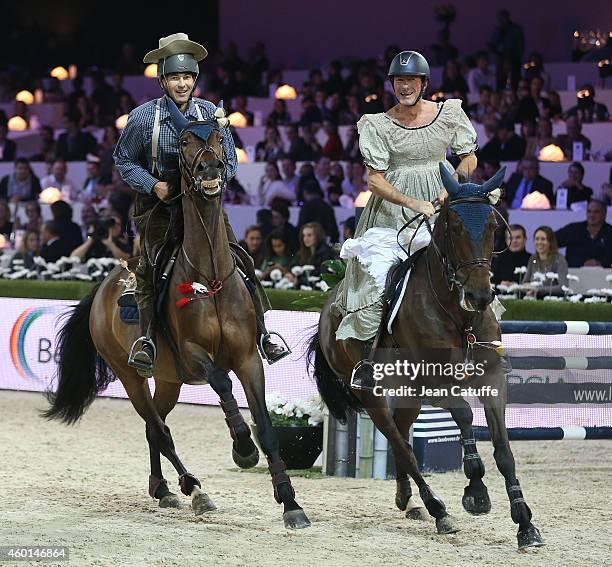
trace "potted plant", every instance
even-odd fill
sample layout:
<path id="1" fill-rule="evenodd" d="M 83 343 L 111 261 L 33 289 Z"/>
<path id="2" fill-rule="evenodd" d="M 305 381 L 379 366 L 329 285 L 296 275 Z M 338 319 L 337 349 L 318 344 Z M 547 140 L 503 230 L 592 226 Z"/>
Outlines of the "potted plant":
<path id="1" fill-rule="evenodd" d="M 280 456 L 285 463 L 288 469 L 304 469 L 312 467 L 322 450 L 323 442 L 323 403 L 318 395 L 312 396 L 306 400 L 288 401 L 275 392 L 266 395 L 267 408 L 274 428 L 279 440 Z M 256 434 L 256 426 L 251 424 L 252 428 Z"/>

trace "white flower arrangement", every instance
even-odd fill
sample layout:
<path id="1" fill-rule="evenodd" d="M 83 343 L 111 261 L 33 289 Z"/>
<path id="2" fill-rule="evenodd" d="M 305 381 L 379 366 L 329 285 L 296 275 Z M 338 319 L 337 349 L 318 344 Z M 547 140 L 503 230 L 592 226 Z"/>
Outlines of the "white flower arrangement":
<path id="1" fill-rule="evenodd" d="M 543 300 L 546 301 L 560 302 L 564 301 L 564 298 L 560 296 L 554 296 L 548 295 L 543 297 Z"/>
<path id="2" fill-rule="evenodd" d="M 295 276 L 298 277 L 302 275 L 304 271 L 303 267 L 301 266 L 295 266 L 291 269 L 291 273 Z"/>
<path id="3" fill-rule="evenodd" d="M 546 276 L 544 273 L 537 271 L 533 273 L 532 278 L 532 282 L 534 281 L 538 281 L 542 282 L 546 280 Z"/>
<path id="4" fill-rule="evenodd" d="M 309 273 L 307 272 L 311 272 L 315 270 L 315 267 L 312 265 L 308 265 L 308 264 L 302 266 L 303 271 Z"/>
<path id="5" fill-rule="evenodd" d="M 595 296 L 591 297 L 589 297 L 584 299 L 584 303 L 607 303 L 607 298 L 603 297 Z"/>
<path id="6" fill-rule="evenodd" d="M 266 395 L 266 405 L 274 426 L 319 426 L 323 421 L 323 403 L 321 399 L 318 395 L 314 395 L 306 400 L 287 401 L 275 391 Z"/>
<path id="7" fill-rule="evenodd" d="M 321 291 L 326 292 L 330 289 L 330 287 L 324 280 L 320 280 L 316 285 Z"/>
<path id="8" fill-rule="evenodd" d="M 282 279 L 283 275 L 281 270 L 279 269 L 275 269 L 270 272 L 270 279 L 274 282 L 278 282 Z"/>
<path id="9" fill-rule="evenodd" d="M 572 303 L 578 303 L 582 300 L 583 296 L 582 294 L 577 294 L 569 296 L 568 300 Z"/>
<path id="10" fill-rule="evenodd" d="M 514 269 L 514 274 L 525 274 L 527 271 L 527 267 L 525 266 L 519 266 Z"/>
<path id="11" fill-rule="evenodd" d="M 305 285 L 301 285 L 300 288 L 301 291 L 313 291 L 313 287 L 311 286 Z"/>
<path id="12" fill-rule="evenodd" d="M 608 282 L 612 282 L 612 274 L 610 274 L 606 276 L 606 281 Z"/>
<path id="13" fill-rule="evenodd" d="M 551 272 L 546 272 L 546 278 L 551 280 L 558 279 L 558 273 L 557 273 L 550 271 Z"/>
<path id="14" fill-rule="evenodd" d="M 580 281 L 580 278 L 577 276 L 572 274 L 568 274 L 567 277 L 568 281 L 576 281 L 576 282 Z M 612 280 L 608 280 L 611 281 L 612 281 Z"/>

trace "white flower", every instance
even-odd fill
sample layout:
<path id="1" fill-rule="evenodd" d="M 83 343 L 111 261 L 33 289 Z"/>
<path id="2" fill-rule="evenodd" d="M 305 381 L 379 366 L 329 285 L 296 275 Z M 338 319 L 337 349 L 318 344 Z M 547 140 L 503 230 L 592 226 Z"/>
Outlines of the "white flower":
<path id="1" fill-rule="evenodd" d="M 569 301 L 573 303 L 578 303 L 583 297 L 583 295 L 581 294 L 576 294 L 569 297 Z"/>
<path id="2" fill-rule="evenodd" d="M 279 269 L 275 269 L 270 272 L 270 279 L 273 281 L 280 281 L 283 276 L 282 271 Z"/>
<path id="3" fill-rule="evenodd" d="M 302 268 L 304 272 L 310 272 L 315 270 L 315 267 L 312 265 L 303 265 Z"/>
<path id="4" fill-rule="evenodd" d="M 321 291 L 326 292 L 330 289 L 330 287 L 325 281 L 321 280 L 317 285 L 321 290 Z"/>
<path id="5" fill-rule="evenodd" d="M 291 270 L 292 274 L 297 277 L 301 276 L 304 270 L 302 266 L 294 266 Z"/>
<path id="6" fill-rule="evenodd" d="M 259 269 L 255 269 L 255 274 L 258 279 L 261 279 L 263 272 L 260 270 Z"/>
<path id="7" fill-rule="evenodd" d="M 552 271 L 550 272 L 546 272 L 546 278 L 549 279 L 553 280 L 554 279 L 558 279 L 558 273 L 552 272 Z"/>
<path id="8" fill-rule="evenodd" d="M 321 279 L 317 276 L 310 276 L 307 278 L 309 282 L 314 283 L 319 281 Z"/>
<path id="9" fill-rule="evenodd" d="M 525 296 L 523 299 L 526 301 L 536 301 L 536 297 L 534 296 Z"/>
<path id="10" fill-rule="evenodd" d="M 261 282 L 261 283 L 263 287 L 273 287 L 273 282 L 266 280 L 265 280 Z"/>
<path id="11" fill-rule="evenodd" d="M 527 271 L 527 267 L 525 266 L 519 266 L 514 269 L 514 274 L 525 274 Z"/>
<path id="12" fill-rule="evenodd" d="M 606 281 L 608 282 L 612 282 L 612 274 L 610 274 L 606 276 Z"/>
<path id="13" fill-rule="evenodd" d="M 573 293 L 573 291 L 570 287 L 566 286 L 562 286 L 562 291 L 566 293 Z"/>
<path id="14" fill-rule="evenodd" d="M 562 297 L 548 295 L 543 297 L 544 301 L 556 301 L 554 302 L 562 301 L 565 299 Z"/>
<path id="15" fill-rule="evenodd" d="M 577 276 L 572 274 L 568 274 L 567 277 L 568 280 L 571 281 L 580 281 L 580 278 Z M 612 279 L 610 280 L 607 281 L 612 281 Z"/>
<path id="16" fill-rule="evenodd" d="M 546 275 L 544 273 L 537 271 L 533 273 L 532 277 L 532 281 L 534 280 L 539 281 L 543 281 L 546 279 Z"/>
<path id="17" fill-rule="evenodd" d="M 301 291 L 311 291 L 313 290 L 312 286 L 305 285 L 301 285 L 300 288 Z"/>

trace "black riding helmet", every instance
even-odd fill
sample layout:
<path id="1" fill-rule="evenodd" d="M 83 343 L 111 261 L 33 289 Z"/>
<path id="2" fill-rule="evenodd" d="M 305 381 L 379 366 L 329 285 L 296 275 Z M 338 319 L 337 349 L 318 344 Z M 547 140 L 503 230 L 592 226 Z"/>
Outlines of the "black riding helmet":
<path id="1" fill-rule="evenodd" d="M 414 104 L 416 104 L 422 98 L 430 78 L 430 70 L 428 62 L 423 55 L 415 51 L 402 51 L 393 58 L 389 67 L 388 76 L 393 85 L 393 78 L 400 75 L 405 76 L 418 76 L 423 78 L 422 83 L 421 90 Z"/>

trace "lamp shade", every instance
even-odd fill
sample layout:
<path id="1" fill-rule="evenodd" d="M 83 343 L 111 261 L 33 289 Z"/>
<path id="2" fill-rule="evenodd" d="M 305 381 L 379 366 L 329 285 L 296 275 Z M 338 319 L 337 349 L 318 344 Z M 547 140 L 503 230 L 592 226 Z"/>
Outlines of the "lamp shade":
<path id="1" fill-rule="evenodd" d="M 236 150 L 237 162 L 240 164 L 244 164 L 249 163 L 249 159 L 247 154 L 244 149 L 240 148 L 236 148 Z"/>
<path id="2" fill-rule="evenodd" d="M 24 131 L 28 129 L 28 125 L 25 119 L 19 116 L 14 116 L 8 120 L 8 127 L 9 131 L 17 132 L 20 131 Z"/>
<path id="3" fill-rule="evenodd" d="M 22 102 L 28 105 L 33 104 L 34 102 L 34 96 L 31 92 L 26 90 L 23 90 L 18 92 L 15 98 L 16 101 Z"/>
<path id="4" fill-rule="evenodd" d="M 144 76 L 150 78 L 157 78 L 157 64 L 153 63 L 148 65 L 147 66 L 144 71 Z"/>
<path id="5" fill-rule="evenodd" d="M 51 204 L 62 199 L 62 195 L 61 190 L 55 187 L 48 187 L 42 191 L 39 195 L 39 201 L 44 204 Z"/>
<path id="6" fill-rule="evenodd" d="M 128 118 L 128 114 L 123 114 L 116 119 L 115 123 L 116 129 L 120 130 L 124 129 L 127 123 Z"/>
<path id="7" fill-rule="evenodd" d="M 565 161 L 565 157 L 562 149 L 558 146 L 553 144 L 549 144 L 541 149 L 538 156 L 539 161 L 550 162 L 560 162 Z"/>
<path id="8" fill-rule="evenodd" d="M 238 112 L 234 112 L 228 116 L 229 122 L 231 125 L 237 128 L 243 128 L 247 126 L 247 119 L 242 113 Z"/>
<path id="9" fill-rule="evenodd" d="M 275 92 L 275 98 L 285 100 L 294 100 L 297 98 L 297 94 L 296 89 L 292 86 L 287 84 L 283 84 L 278 86 Z"/>
<path id="10" fill-rule="evenodd" d="M 58 66 L 54 68 L 50 71 L 50 76 L 55 78 L 61 81 L 61 80 L 65 80 L 69 78 L 69 74 L 67 70 L 63 67 L 62 66 Z"/>

